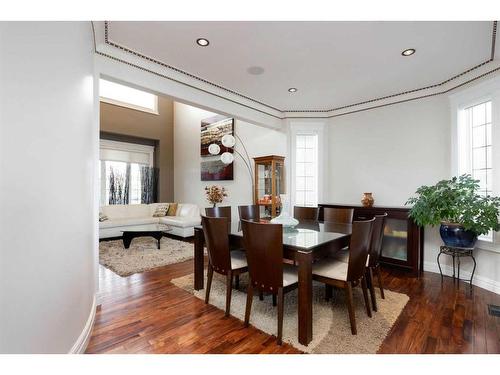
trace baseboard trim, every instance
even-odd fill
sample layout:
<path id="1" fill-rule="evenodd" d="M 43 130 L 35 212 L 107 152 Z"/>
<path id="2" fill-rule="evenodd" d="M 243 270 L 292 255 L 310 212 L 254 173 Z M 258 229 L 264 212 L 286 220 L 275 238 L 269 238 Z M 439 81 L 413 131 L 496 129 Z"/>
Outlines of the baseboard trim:
<path id="1" fill-rule="evenodd" d="M 96 295 L 94 294 L 93 298 L 92 305 L 89 316 L 83 330 L 78 338 L 69 352 L 69 354 L 83 354 L 85 351 L 89 342 L 96 315 Z"/>
<path id="2" fill-rule="evenodd" d="M 500 295 L 500 282 L 491 279 L 475 274 L 473 280 L 473 285 L 477 286 Z M 424 262 L 424 270 L 435 273 L 439 273 L 439 268 L 437 263 L 431 262 Z M 453 274 L 453 267 L 446 265 L 442 265 L 443 274 L 450 276 Z M 471 273 L 472 272 L 461 270 L 461 279 L 470 279 Z"/>

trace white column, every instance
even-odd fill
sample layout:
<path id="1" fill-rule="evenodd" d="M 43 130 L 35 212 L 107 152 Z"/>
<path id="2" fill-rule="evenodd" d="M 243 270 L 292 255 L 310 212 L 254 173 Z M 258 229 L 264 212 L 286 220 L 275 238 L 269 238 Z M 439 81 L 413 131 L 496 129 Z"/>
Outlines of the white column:
<path id="1" fill-rule="evenodd" d="M 94 90 L 93 40 L 90 22 L 0 22 L 0 302 L 0 353 L 65 353 L 83 349 L 95 311 L 95 301 L 97 257 L 97 200 L 96 181 L 98 129 Z"/>

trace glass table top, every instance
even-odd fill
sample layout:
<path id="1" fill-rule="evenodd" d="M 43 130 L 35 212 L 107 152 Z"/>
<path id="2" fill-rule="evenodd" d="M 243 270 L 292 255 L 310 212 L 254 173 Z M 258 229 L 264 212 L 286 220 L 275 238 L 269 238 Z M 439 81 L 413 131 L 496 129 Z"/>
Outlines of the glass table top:
<path id="1" fill-rule="evenodd" d="M 283 243 L 284 245 L 305 250 L 310 250 L 316 247 L 334 240 L 348 236 L 351 234 L 352 225 L 327 222 L 307 221 L 303 221 L 293 228 L 283 228 Z M 235 222 L 231 222 L 230 235 L 243 237 L 240 221 Z M 202 229 L 201 225 L 196 227 Z"/>
<path id="2" fill-rule="evenodd" d="M 166 232 L 171 230 L 171 229 L 168 225 L 164 224 L 145 224 L 141 225 L 137 225 L 124 227 L 121 231 L 122 232 Z"/>

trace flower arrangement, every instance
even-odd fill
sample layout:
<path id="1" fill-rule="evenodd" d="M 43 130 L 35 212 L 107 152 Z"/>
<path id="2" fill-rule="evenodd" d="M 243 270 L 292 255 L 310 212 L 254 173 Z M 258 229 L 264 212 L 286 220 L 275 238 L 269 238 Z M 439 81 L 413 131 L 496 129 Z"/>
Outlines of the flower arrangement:
<path id="1" fill-rule="evenodd" d="M 210 186 L 206 186 L 205 188 L 205 192 L 207 201 L 211 203 L 215 207 L 217 203 L 222 203 L 225 197 L 229 196 L 228 195 L 224 187 L 216 185 L 212 185 Z"/>

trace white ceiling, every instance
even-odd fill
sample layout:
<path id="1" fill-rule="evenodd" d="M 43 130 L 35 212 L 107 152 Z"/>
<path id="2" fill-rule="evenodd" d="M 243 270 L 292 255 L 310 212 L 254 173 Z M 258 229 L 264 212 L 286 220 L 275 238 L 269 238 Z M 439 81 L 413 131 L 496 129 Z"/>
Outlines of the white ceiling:
<path id="1" fill-rule="evenodd" d="M 112 22 L 108 23 L 108 38 L 111 43 L 131 50 L 282 111 L 294 111 L 329 110 L 441 83 L 491 59 L 493 22 L 241 22 Z M 264 67 L 263 75 L 251 75 L 246 70 L 252 66 Z M 209 47 L 200 47 L 194 42 L 202 36 L 210 41 Z M 408 48 L 415 48 L 417 53 L 410 57 L 401 57 L 401 52 Z M 287 90 L 291 87 L 298 87 L 298 93 L 290 94 Z"/>

